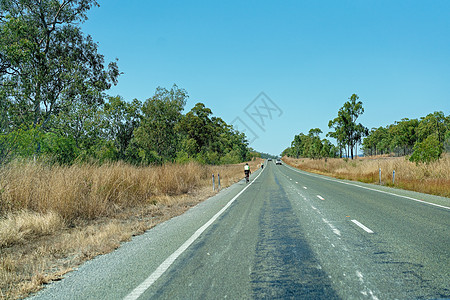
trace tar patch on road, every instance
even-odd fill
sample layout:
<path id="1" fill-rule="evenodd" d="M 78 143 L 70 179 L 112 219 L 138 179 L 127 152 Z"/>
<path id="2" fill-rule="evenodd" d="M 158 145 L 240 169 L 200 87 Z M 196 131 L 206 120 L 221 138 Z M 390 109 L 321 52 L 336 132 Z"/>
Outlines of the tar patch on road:
<path id="1" fill-rule="evenodd" d="M 268 200 L 264 203 L 260 217 L 260 229 L 258 241 L 256 248 L 256 255 L 251 277 L 254 298 L 259 299 L 263 298 L 278 299 L 284 298 L 309 299 L 339 299 L 336 294 L 327 275 L 322 269 L 303 236 L 300 225 L 294 214 L 290 202 L 281 188 L 271 191 Z"/>

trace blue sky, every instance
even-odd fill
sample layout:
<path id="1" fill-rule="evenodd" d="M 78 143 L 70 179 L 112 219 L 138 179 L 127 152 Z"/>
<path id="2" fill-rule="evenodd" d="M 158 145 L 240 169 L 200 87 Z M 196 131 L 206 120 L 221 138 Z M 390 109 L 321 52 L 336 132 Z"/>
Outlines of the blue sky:
<path id="1" fill-rule="evenodd" d="M 99 45 L 99 52 L 105 55 L 106 62 L 119 58 L 119 68 L 124 73 L 119 79 L 119 84 L 107 93 L 111 95 L 119 95 L 128 101 L 136 98 L 142 101 L 151 97 L 158 86 L 170 88 L 174 83 L 187 90 L 189 96 L 186 112 L 198 102 L 202 102 L 218 116 L 244 130 L 252 141 L 251 146 L 259 151 L 278 154 L 289 146 L 295 134 L 317 127 L 328 133 L 328 121 L 336 117 L 338 110 L 353 93 L 358 94 L 366 112 L 357 120 L 369 128 L 389 125 L 405 117 L 418 118 L 434 111 L 443 111 L 447 116 L 450 112 L 450 1 L 224 1 L 199 1 L 99 0 L 100 8 L 93 8 L 82 26 L 85 33 L 90 34 Z"/>

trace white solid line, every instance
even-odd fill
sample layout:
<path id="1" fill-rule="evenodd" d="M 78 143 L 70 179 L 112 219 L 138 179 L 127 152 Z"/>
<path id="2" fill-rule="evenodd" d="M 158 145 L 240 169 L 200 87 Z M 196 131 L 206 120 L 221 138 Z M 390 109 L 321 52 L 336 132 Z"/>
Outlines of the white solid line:
<path id="1" fill-rule="evenodd" d="M 361 223 L 354 219 L 350 221 L 352 221 L 352 222 L 361 228 L 368 233 L 374 233 L 373 231 Z"/>
<path id="2" fill-rule="evenodd" d="M 306 186 L 302 187 L 306 190 L 307 190 L 307 187 Z"/>
<path id="3" fill-rule="evenodd" d="M 406 196 L 396 194 L 371 188 L 347 182 L 345 182 L 329 178 L 314 175 L 304 171 L 300 171 L 294 167 L 288 166 L 290 168 L 294 171 L 299 173 L 302 174 L 321 179 L 335 182 L 339 183 L 353 186 L 373 191 L 382 193 L 399 197 L 430 205 L 450 210 L 450 207 L 445 206 L 433 203 L 418 199 Z"/>
<path id="4" fill-rule="evenodd" d="M 326 200 L 324 198 L 319 195 L 317 195 L 317 199 L 318 198 L 321 200 Z"/>
<path id="5" fill-rule="evenodd" d="M 182 245 L 163 262 L 151 275 L 130 293 L 123 300 L 135 300 L 139 298 L 155 281 L 161 277 L 161 276 L 173 263 L 199 236 L 236 200 L 247 188 L 251 186 L 256 179 L 261 175 L 264 170 L 260 174 L 241 191 L 234 197 L 217 213 L 207 222 L 201 227 Z"/>

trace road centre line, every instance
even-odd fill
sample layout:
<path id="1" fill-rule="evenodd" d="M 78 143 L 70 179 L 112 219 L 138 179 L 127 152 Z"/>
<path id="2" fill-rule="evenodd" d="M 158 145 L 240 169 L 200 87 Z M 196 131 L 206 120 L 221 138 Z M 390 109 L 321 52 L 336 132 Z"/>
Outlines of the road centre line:
<path id="1" fill-rule="evenodd" d="M 160 278 L 163 274 L 174 262 L 205 230 L 222 214 L 226 211 L 237 198 L 248 188 L 252 185 L 264 171 L 263 168 L 256 178 L 235 196 L 217 213 L 208 221 L 202 226 L 183 244 L 164 261 L 153 273 L 138 286 L 125 297 L 124 300 L 135 300 L 139 298 L 156 280 Z"/>
<path id="2" fill-rule="evenodd" d="M 325 200 L 322 196 L 318 195 L 317 194 L 317 198 L 319 198 L 321 200 Z"/>
<path id="3" fill-rule="evenodd" d="M 450 210 L 450 207 L 445 206 L 433 203 L 418 199 L 406 196 L 396 194 L 389 192 L 379 190 L 359 185 L 353 183 L 345 182 L 329 178 L 314 175 L 304 171 L 300 171 L 297 169 L 290 166 L 288 166 L 289 168 L 298 173 L 325 180 L 353 186 L 373 191 L 386 194 L 403 198 L 415 201 L 420 203 L 427 204 L 438 207 Z"/>
<path id="4" fill-rule="evenodd" d="M 350 221 L 352 221 L 352 222 L 361 228 L 368 233 L 374 233 L 373 231 L 358 221 L 354 219 Z"/>
<path id="5" fill-rule="evenodd" d="M 324 218 L 322 218 L 323 222 L 325 222 L 332 230 L 336 235 L 341 236 L 341 234 L 339 230 L 333 226 L 333 224 Z"/>

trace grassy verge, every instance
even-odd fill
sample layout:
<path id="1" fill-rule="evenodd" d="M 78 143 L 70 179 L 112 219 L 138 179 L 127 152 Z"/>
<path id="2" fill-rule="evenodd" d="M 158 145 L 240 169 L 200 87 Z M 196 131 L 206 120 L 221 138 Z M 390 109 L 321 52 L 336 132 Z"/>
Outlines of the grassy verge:
<path id="1" fill-rule="evenodd" d="M 329 159 L 315 160 L 303 158 L 297 159 L 287 157 L 283 158 L 286 163 L 294 167 L 307 171 L 330 176 L 337 178 L 364 182 L 367 183 L 379 184 L 379 170 L 381 167 L 381 184 L 398 188 L 436 195 L 450 198 L 450 155 L 448 154 L 438 161 L 428 164 L 421 164 L 417 165 L 411 162 L 404 157 L 373 157 L 359 158 L 354 160 L 334 159 Z M 393 184 L 393 172 L 395 169 L 395 181 Z"/>
<path id="2" fill-rule="evenodd" d="M 83 262 L 98 255 L 110 252 L 134 235 L 140 234 L 159 223 L 178 215 L 214 194 L 211 187 L 211 174 L 220 174 L 222 187 L 227 187 L 243 178 L 243 165 L 205 166 L 197 164 L 177 165 L 167 165 L 159 167 L 135 167 L 120 163 L 100 166 L 86 165 L 76 165 L 69 167 L 51 167 L 40 164 L 15 162 L 0 169 L 0 299 L 18 299 L 38 290 L 46 283 L 57 279 Z M 261 161 L 252 161 L 251 167 L 254 171 Z"/>

